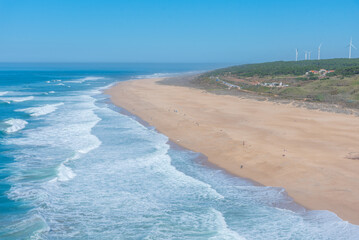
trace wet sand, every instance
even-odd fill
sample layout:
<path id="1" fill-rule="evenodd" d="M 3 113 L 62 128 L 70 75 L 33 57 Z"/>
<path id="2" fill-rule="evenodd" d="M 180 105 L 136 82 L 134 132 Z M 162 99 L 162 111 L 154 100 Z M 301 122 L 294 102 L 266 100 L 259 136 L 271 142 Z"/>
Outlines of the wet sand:
<path id="1" fill-rule="evenodd" d="M 280 104 L 273 102 L 229 96 L 212 94 L 202 90 L 179 86 L 170 86 L 156 83 L 162 79 L 144 79 L 122 82 L 107 90 L 114 104 L 124 108 L 155 127 L 174 142 L 184 147 L 205 154 L 210 162 L 236 175 L 254 180 L 264 185 L 284 187 L 290 196 L 297 202 L 310 209 L 329 210 L 335 213 L 340 217 L 355 224 L 359 224 L 359 118 L 351 115 L 312 110 L 301 108 L 288 104 Z"/>

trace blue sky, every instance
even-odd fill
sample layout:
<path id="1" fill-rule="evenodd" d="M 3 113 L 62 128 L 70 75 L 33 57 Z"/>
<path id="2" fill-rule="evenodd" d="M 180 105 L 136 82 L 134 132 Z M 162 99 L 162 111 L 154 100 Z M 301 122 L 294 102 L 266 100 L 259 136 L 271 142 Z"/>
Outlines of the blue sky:
<path id="1" fill-rule="evenodd" d="M 351 36 L 358 50 L 353 51 L 353 57 L 359 57 L 359 0 L 325 0 L 285 0 L 151 0 L 9 0 L 0 0 L 0 62 L 200 62 L 243 63 L 282 60 L 294 60 L 296 47 L 300 50 L 300 58 L 304 58 L 304 50 L 312 50 L 312 59 L 317 57 L 316 48 L 323 42 L 321 58 L 348 57 L 347 46 Z"/>

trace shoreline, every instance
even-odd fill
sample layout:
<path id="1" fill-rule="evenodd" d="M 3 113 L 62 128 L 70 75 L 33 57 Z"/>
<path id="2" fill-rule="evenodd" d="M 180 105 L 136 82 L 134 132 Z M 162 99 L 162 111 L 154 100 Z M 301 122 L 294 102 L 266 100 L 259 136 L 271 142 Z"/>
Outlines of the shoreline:
<path id="1" fill-rule="evenodd" d="M 293 154 L 293 143 L 287 150 L 284 145 L 284 151 L 277 155 L 278 146 L 271 147 L 269 143 L 276 145 L 273 141 L 263 142 L 263 139 L 272 134 L 268 129 L 257 129 L 250 124 L 257 126 L 257 122 L 251 123 L 250 119 L 239 121 L 248 128 L 247 133 L 240 135 L 248 135 L 239 139 L 237 135 L 231 132 L 239 131 L 231 126 L 239 123 L 227 120 L 234 117 L 238 121 L 238 116 L 233 116 L 231 111 L 221 112 L 221 104 L 228 105 L 234 103 L 247 108 L 243 110 L 251 112 L 255 115 L 261 115 L 258 104 L 273 108 L 279 114 L 283 111 L 293 110 L 294 106 L 286 106 L 265 102 L 254 103 L 253 100 L 229 96 L 219 96 L 196 89 L 190 89 L 186 87 L 161 85 L 157 83 L 160 79 L 141 79 L 121 82 L 104 92 L 110 95 L 112 103 L 124 109 L 146 122 L 151 126 L 155 126 L 158 131 L 169 137 L 172 142 L 180 146 L 205 155 L 209 163 L 225 170 L 229 173 L 265 186 L 273 186 L 284 187 L 291 198 L 298 204 L 308 209 L 319 210 L 328 210 L 334 212 L 341 218 L 355 224 L 359 224 L 358 210 L 355 206 L 358 201 L 359 192 L 349 187 L 359 181 L 352 173 L 359 169 L 358 161 L 351 160 L 349 167 L 336 169 L 338 164 L 328 160 L 325 167 L 321 161 L 306 161 L 304 165 L 299 162 L 301 155 Z M 320 113 L 316 110 L 299 109 L 298 111 L 316 116 L 325 114 L 338 115 L 343 118 L 342 114 L 326 113 Z M 333 174 L 333 168 L 337 172 L 339 183 L 331 186 L 335 178 Z M 328 180 L 323 173 L 317 174 L 318 167 L 329 173 Z M 197 101 L 188 101 L 188 97 L 195 97 Z M 208 117 L 220 118 L 213 122 Z M 343 183 L 347 184 L 338 189 L 338 184 Z M 355 118 L 352 116 L 346 116 L 351 121 Z M 243 130 L 240 122 L 237 127 Z M 303 144 L 310 149 L 310 144 Z M 291 162 L 286 164 L 288 157 Z M 358 118 L 353 121 L 359 123 Z M 345 150 L 350 150 L 351 145 Z M 349 183 L 354 176 L 354 181 Z M 350 176 L 346 177 L 348 171 Z M 343 121 L 348 119 L 338 119 Z M 278 126 L 274 126 L 276 131 Z M 323 160 L 323 156 L 318 156 Z M 262 136 L 258 136 L 262 132 Z"/>
<path id="2" fill-rule="evenodd" d="M 232 173 L 226 169 L 223 168 L 209 161 L 207 156 L 200 152 L 196 152 L 179 144 L 175 142 L 169 137 L 167 135 L 168 139 L 167 143 L 171 149 L 182 151 L 191 151 L 197 153 L 199 156 L 192 160 L 204 167 L 207 167 L 214 170 L 219 170 L 223 171 L 228 175 L 232 177 L 238 178 L 246 183 L 250 186 L 266 187 L 266 186 L 252 179 L 243 177 Z M 290 196 L 285 191 L 285 198 L 290 201 L 285 203 L 286 204 L 281 203 L 275 206 L 281 209 L 284 209 L 300 213 L 304 211 L 310 211 L 311 209 L 305 207 L 298 203 Z M 134 119 L 145 127 L 149 129 L 153 128 L 153 126 L 138 116 L 121 107 L 116 105 L 110 100 L 109 102 L 114 110 L 122 114 Z M 156 128 L 152 129 L 160 134 L 164 134 Z"/>

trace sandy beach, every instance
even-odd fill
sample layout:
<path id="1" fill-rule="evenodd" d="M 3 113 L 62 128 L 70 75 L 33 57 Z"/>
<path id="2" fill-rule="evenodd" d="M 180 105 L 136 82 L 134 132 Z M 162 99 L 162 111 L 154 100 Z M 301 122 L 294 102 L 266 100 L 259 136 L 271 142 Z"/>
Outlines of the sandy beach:
<path id="1" fill-rule="evenodd" d="M 179 145 L 207 156 L 210 162 L 238 176 L 248 178 L 267 186 L 273 186 L 284 187 L 288 193 L 298 203 L 310 209 L 323 210 L 330 210 L 343 219 L 355 224 L 359 224 L 359 118 L 351 115 L 326 112 L 296 107 L 290 104 L 280 104 L 273 102 L 229 96 L 212 94 L 202 90 L 185 87 L 164 85 L 156 83 L 162 79 L 144 79 L 122 82 L 109 89 L 106 93 L 110 95 L 113 103 L 140 117 Z"/>

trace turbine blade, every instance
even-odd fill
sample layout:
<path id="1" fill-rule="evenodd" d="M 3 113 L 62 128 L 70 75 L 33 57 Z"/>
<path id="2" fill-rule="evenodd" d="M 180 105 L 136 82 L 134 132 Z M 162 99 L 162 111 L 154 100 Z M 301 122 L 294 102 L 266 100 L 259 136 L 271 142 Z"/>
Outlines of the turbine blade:
<path id="1" fill-rule="evenodd" d="M 355 49 L 358 49 L 353 45 L 352 43 L 352 47 Z"/>

